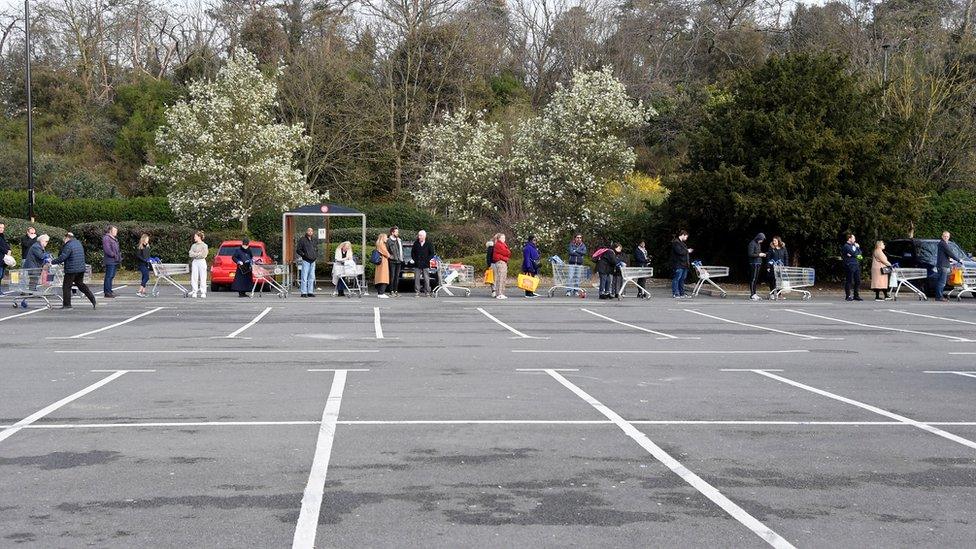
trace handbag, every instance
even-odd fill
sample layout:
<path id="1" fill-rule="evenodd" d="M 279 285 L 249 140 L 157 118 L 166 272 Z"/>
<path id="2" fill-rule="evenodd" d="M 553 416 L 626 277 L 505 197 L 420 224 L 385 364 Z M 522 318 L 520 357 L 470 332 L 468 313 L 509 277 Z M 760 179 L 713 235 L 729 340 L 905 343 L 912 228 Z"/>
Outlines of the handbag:
<path id="1" fill-rule="evenodd" d="M 532 275 L 524 274 L 519 274 L 517 281 L 517 287 L 524 290 L 531 292 L 535 292 L 539 286 L 540 280 L 538 277 Z"/>
<path id="2" fill-rule="evenodd" d="M 891 266 L 882 266 L 880 270 L 881 274 L 883 274 L 887 275 L 891 274 L 893 270 Z"/>
<path id="3" fill-rule="evenodd" d="M 484 277 L 484 283 L 487 285 L 493 285 L 494 283 L 494 274 L 493 269 L 490 268 L 486 270 Z"/>
<path id="4" fill-rule="evenodd" d="M 382 262 L 382 257 L 379 251 L 375 249 L 374 249 L 371 254 L 370 262 L 375 265 L 380 265 Z"/>

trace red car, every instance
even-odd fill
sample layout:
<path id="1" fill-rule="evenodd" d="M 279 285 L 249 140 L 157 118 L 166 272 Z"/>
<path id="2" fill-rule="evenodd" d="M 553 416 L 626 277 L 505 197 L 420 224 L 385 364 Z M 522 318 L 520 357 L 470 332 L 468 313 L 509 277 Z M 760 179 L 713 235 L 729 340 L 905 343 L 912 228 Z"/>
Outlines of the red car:
<path id="1" fill-rule="evenodd" d="M 211 291 L 215 292 L 225 288 L 229 288 L 233 281 L 237 266 L 232 259 L 233 254 L 241 247 L 241 240 L 229 240 L 221 243 L 211 268 Z M 271 265 L 272 259 L 268 254 L 264 243 L 259 241 L 251 241 L 249 248 L 253 257 L 263 263 Z"/>

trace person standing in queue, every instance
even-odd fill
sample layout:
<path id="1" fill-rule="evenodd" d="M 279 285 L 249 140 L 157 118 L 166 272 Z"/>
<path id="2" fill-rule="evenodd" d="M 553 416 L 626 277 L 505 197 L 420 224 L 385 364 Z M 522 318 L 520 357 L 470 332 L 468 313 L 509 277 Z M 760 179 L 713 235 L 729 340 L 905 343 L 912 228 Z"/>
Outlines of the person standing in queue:
<path id="1" fill-rule="evenodd" d="M 21 237 L 20 241 L 21 253 L 21 258 L 26 258 L 29 251 L 38 238 L 35 227 L 29 226 L 26 230 L 25 235 Z"/>
<path id="2" fill-rule="evenodd" d="M 961 262 L 961 259 L 954 254 L 949 244 L 951 236 L 950 231 L 944 231 L 937 246 L 937 257 L 936 261 L 937 277 L 937 282 L 935 290 L 936 301 L 948 301 L 948 298 L 944 297 L 944 292 L 952 266 L 952 262 Z"/>
<path id="3" fill-rule="evenodd" d="M 523 255 L 522 272 L 537 278 L 541 262 L 541 257 L 537 247 L 536 239 L 534 235 L 530 235 L 527 240 L 523 250 Z M 525 298 L 536 298 L 540 296 L 533 291 L 525 290 Z"/>
<path id="4" fill-rule="evenodd" d="M 389 255 L 389 279 L 391 287 L 388 293 L 393 295 L 393 297 L 399 297 L 399 293 L 398 289 L 404 262 L 403 243 L 397 226 L 393 226 L 390 230 L 386 245 Z"/>
<path id="5" fill-rule="evenodd" d="M 302 298 L 314 298 L 315 278 L 316 263 L 318 255 L 318 243 L 315 238 L 313 228 L 308 227 L 296 246 L 296 254 L 300 260 L 299 268 L 300 282 L 300 292 Z"/>
<path id="6" fill-rule="evenodd" d="M 848 233 L 845 244 L 842 246 L 841 255 L 843 261 L 845 272 L 845 301 L 863 301 L 859 295 L 860 277 L 861 279 L 860 260 L 863 258 L 860 246 L 857 242 L 854 234 Z"/>
<path id="7" fill-rule="evenodd" d="M 615 297 L 615 274 L 619 271 L 618 262 L 618 253 L 622 252 L 622 245 L 615 243 L 611 243 L 603 253 L 599 257 L 597 261 L 596 268 L 599 278 L 599 300 L 612 299 Z"/>
<path id="8" fill-rule="evenodd" d="M 650 256 L 646 248 L 646 242 L 642 239 L 635 248 L 634 257 L 634 267 L 646 268 L 651 266 Z M 640 278 L 636 280 L 638 291 L 638 297 L 644 299 L 650 299 L 650 294 L 646 287 L 648 278 Z"/>
<path id="9" fill-rule="evenodd" d="M 506 236 L 502 233 L 497 233 L 493 239 L 494 243 L 492 250 L 492 267 L 494 278 L 494 288 L 495 298 L 500 300 L 507 299 L 505 292 L 508 270 L 508 262 L 512 253 L 506 243 Z"/>
<path id="10" fill-rule="evenodd" d="M 148 234 L 142 234 L 137 248 L 137 266 L 141 276 L 140 285 L 136 295 L 142 298 L 146 297 L 147 287 L 152 267 L 150 263 L 151 254 L 150 245 L 150 239 Z"/>
<path id="11" fill-rule="evenodd" d="M 426 230 L 420 230 L 415 241 L 412 246 L 411 253 L 411 258 L 414 264 L 415 278 L 415 297 L 419 297 L 423 295 L 431 297 L 430 271 L 430 262 L 434 257 L 436 253 L 432 244 L 427 237 Z"/>
<path id="12" fill-rule="evenodd" d="M 775 270 L 775 265 L 785 266 L 789 265 L 789 254 L 786 246 L 781 237 L 777 236 L 773 236 L 770 242 L 770 246 L 767 252 L 767 282 L 771 293 L 776 289 Z M 782 300 L 786 298 L 781 296 Z"/>
<path id="13" fill-rule="evenodd" d="M 119 266 L 122 262 L 122 256 L 119 243 L 117 239 L 118 228 L 114 226 L 108 226 L 102 239 L 103 257 L 103 265 L 105 269 L 103 284 L 103 296 L 106 298 L 116 298 L 113 289 L 113 282 Z"/>
<path id="14" fill-rule="evenodd" d="M 250 247 L 250 242 L 248 238 L 243 238 L 239 249 L 234 252 L 232 259 L 237 267 L 231 287 L 232 291 L 237 291 L 239 297 L 243 298 L 248 296 L 248 292 L 252 291 L 254 285 L 252 275 L 252 270 L 253 258 Z"/>
<path id="15" fill-rule="evenodd" d="M 587 248 L 584 242 L 581 234 L 576 234 L 568 246 L 568 263 L 570 266 L 568 272 L 569 276 L 568 285 L 577 289 L 579 286 L 585 257 L 587 253 Z M 579 290 L 567 290 L 566 296 L 579 295 Z"/>
<path id="16" fill-rule="evenodd" d="M 757 289 L 762 268 L 763 261 L 766 255 L 762 250 L 762 244 L 765 240 L 765 234 L 760 232 L 749 243 L 747 247 L 747 254 L 749 259 L 750 271 L 750 300 L 757 301 L 762 299 L 757 293 Z"/>
<path id="17" fill-rule="evenodd" d="M 0 222 L 0 282 L 2 282 L 6 266 L 2 259 L 10 253 L 11 249 L 4 233 L 5 229 L 5 224 Z M 22 259 L 27 256 L 22 255 Z"/>
<path id="18" fill-rule="evenodd" d="M 687 230 L 681 230 L 671 244 L 670 257 L 670 265 L 673 271 L 672 286 L 673 299 L 686 299 L 684 283 L 690 268 L 690 255 L 694 250 L 686 245 L 689 234 Z"/>
<path id="19" fill-rule="evenodd" d="M 875 301 L 886 301 L 892 299 L 889 295 L 890 277 L 892 265 L 884 252 L 885 246 L 884 241 L 878 240 L 875 245 L 872 256 L 871 273 L 871 288 L 875 294 Z M 881 296 L 882 292 L 884 297 Z"/>
<path id="20" fill-rule="evenodd" d="M 84 277 L 86 272 L 85 253 L 82 245 L 70 231 L 65 236 L 63 245 L 59 257 L 53 260 L 51 264 L 64 264 L 64 274 L 62 292 L 62 309 L 69 310 L 73 308 L 71 302 L 71 289 L 74 284 L 89 300 L 94 309 L 96 305 L 95 297 L 85 282 Z"/>
<path id="21" fill-rule="evenodd" d="M 206 299 L 207 277 L 207 258 L 209 254 L 209 250 L 208 245 L 204 242 L 205 235 L 203 231 L 197 231 L 193 237 L 193 243 L 188 252 L 188 256 L 191 262 L 191 297 L 195 298 L 199 295 L 200 298 Z"/>
<path id="22" fill-rule="evenodd" d="M 379 255 L 380 259 L 380 263 L 375 265 L 374 282 L 377 292 L 377 297 L 381 299 L 388 299 L 387 290 L 391 280 L 389 263 L 390 257 L 390 253 L 387 246 L 388 236 L 384 233 L 380 233 L 377 238 L 375 245 L 375 249 Z"/>

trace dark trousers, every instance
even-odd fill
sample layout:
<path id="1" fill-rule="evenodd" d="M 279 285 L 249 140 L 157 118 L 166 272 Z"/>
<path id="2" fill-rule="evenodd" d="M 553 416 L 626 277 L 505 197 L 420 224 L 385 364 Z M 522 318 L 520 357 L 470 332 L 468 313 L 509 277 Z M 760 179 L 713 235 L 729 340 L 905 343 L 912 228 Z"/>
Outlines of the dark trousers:
<path id="1" fill-rule="evenodd" d="M 103 286 L 103 292 L 105 296 L 112 295 L 113 291 L 112 292 L 114 278 L 118 269 L 118 265 L 105 265 L 105 270 Z"/>
<path id="2" fill-rule="evenodd" d="M 141 280 L 140 287 L 146 287 L 150 278 L 150 273 L 151 269 L 149 263 L 140 262 L 138 266 L 141 276 Z"/>
<path id="3" fill-rule="evenodd" d="M 66 273 L 63 280 L 62 293 L 63 305 L 67 307 L 71 307 L 71 291 L 72 285 L 76 286 L 89 300 L 94 306 L 96 298 L 84 281 L 84 273 Z"/>
<path id="4" fill-rule="evenodd" d="M 761 270 L 761 264 L 750 264 L 750 295 L 756 295 L 759 278 Z"/>
<path id="5" fill-rule="evenodd" d="M 423 294 L 428 294 L 431 292 L 430 283 L 430 271 L 426 268 L 415 268 L 415 293 L 420 294 L 423 287 Z"/>
<path id="6" fill-rule="evenodd" d="M 389 262 L 390 280 L 391 291 L 395 293 L 398 292 L 399 282 L 401 275 L 403 263 L 399 262 L 391 261 Z"/>
<path id="7" fill-rule="evenodd" d="M 378 283 L 380 284 L 375 284 L 375 287 L 378 295 L 384 295 L 388 286 L 388 284 L 382 283 Z"/>
<path id="8" fill-rule="evenodd" d="M 859 297 L 859 288 L 861 276 L 860 267 L 857 263 L 851 264 L 844 264 L 845 270 L 845 283 L 844 288 L 846 297 Z"/>
<path id="9" fill-rule="evenodd" d="M 638 288 L 638 297 L 650 296 L 647 290 L 647 278 L 640 278 L 636 280 Z"/>

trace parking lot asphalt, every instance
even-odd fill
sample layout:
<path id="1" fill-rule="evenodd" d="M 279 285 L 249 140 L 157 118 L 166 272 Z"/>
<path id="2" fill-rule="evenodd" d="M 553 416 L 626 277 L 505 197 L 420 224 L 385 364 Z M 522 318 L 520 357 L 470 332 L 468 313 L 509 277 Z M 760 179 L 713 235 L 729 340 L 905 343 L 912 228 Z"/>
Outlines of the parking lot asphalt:
<path id="1" fill-rule="evenodd" d="M 0 309 L 0 547 L 244 547 L 402 547 L 861 546 L 972 547 L 976 527 L 976 300 L 942 303 L 909 300 L 851 303 L 830 299 L 752 302 L 708 297 L 677 301 L 656 292 L 650 301 L 558 298 L 491 300 L 482 288 L 469 297 L 401 298 L 241 298 L 220 292 L 204 300 L 185 299 L 165 290 L 159 298 L 137 299 L 129 287 L 94 310 Z"/>

